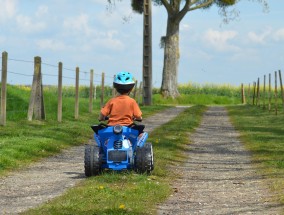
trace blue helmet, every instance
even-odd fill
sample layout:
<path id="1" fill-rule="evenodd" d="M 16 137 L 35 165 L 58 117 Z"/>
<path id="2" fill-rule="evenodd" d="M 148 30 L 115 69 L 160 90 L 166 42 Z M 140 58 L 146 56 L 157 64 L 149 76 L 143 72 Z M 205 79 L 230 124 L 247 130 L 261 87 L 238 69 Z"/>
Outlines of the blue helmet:
<path id="1" fill-rule="evenodd" d="M 113 85 L 116 90 L 121 93 L 122 92 L 127 92 L 131 90 L 134 86 L 135 84 L 135 80 L 134 82 L 132 74 L 128 72 L 122 71 L 123 72 L 119 72 L 114 78 Z"/>

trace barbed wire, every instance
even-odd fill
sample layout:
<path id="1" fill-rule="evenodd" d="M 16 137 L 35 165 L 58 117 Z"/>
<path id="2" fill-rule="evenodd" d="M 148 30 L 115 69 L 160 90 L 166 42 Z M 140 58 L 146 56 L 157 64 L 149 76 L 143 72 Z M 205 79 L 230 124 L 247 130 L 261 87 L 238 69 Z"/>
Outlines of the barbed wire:
<path id="1" fill-rule="evenodd" d="M 17 59 L 8 58 L 8 60 L 13 61 L 21 62 L 30 63 L 34 63 L 34 61 L 25 60 Z"/>
<path id="2" fill-rule="evenodd" d="M 21 73 L 9 71 L 6 72 L 19 75 L 30 77 L 35 76 L 33 75 L 29 75 Z M 1 69 L 1 71 L 2 71 L 2 70 Z"/>
<path id="3" fill-rule="evenodd" d="M 13 58 L 9 58 L 6 60 L 10 61 L 21 62 L 23 63 L 34 64 L 34 62 L 33 60 L 29 60 Z M 7 71 L 7 72 L 15 75 L 19 75 L 28 77 L 32 77 L 35 75 L 33 74 L 25 74 L 21 72 Z M 58 65 L 51 64 L 46 62 L 41 62 L 41 65 L 54 68 L 58 68 Z M 89 72 L 85 70 L 80 70 L 80 66 L 79 69 L 79 73 L 84 73 L 82 74 L 86 75 L 90 74 L 93 69 L 90 70 L 90 72 Z M 77 67 L 73 69 L 66 67 L 62 67 L 63 70 L 70 71 L 75 73 Z M 56 74 L 52 74 L 42 73 L 42 76 L 54 77 L 58 77 L 58 75 Z M 76 78 L 75 77 L 67 76 L 63 75 L 62 78 L 67 79 L 76 80 Z M 104 73 L 105 80 L 106 79 L 113 79 L 113 76 L 109 75 L 108 75 Z M 78 80 L 83 81 L 90 81 L 89 79 L 85 78 L 81 78 Z M 105 81 L 105 84 L 108 85 L 112 85 L 112 81 Z M 96 76 L 102 76 L 103 73 L 100 73 L 102 74 L 95 72 L 97 73 L 92 73 Z M 101 81 L 97 80 L 92 81 L 96 83 L 101 83 Z M 1 59 L 3 59 L 1 55 Z M 1 72 L 3 71 L 1 70 L 0 70 Z"/>
<path id="4" fill-rule="evenodd" d="M 58 66 L 56 65 L 54 65 L 42 62 L 41 64 L 44 65 L 56 68 L 58 68 Z"/>

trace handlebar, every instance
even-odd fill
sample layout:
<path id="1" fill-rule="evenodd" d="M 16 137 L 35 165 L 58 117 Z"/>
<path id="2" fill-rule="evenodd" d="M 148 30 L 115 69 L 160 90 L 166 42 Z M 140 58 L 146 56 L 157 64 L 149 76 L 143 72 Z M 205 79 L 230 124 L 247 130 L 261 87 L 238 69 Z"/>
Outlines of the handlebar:
<path id="1" fill-rule="evenodd" d="M 133 118 L 133 120 L 138 122 L 142 122 L 142 119 Z M 109 117 L 107 116 L 102 120 L 98 120 L 101 121 L 105 121 L 109 120 Z"/>
<path id="2" fill-rule="evenodd" d="M 107 115 L 103 120 L 99 120 L 101 123 L 101 121 L 105 121 L 109 120 L 109 117 Z"/>
<path id="3" fill-rule="evenodd" d="M 133 120 L 138 122 L 142 122 L 142 119 L 138 119 L 134 118 Z"/>

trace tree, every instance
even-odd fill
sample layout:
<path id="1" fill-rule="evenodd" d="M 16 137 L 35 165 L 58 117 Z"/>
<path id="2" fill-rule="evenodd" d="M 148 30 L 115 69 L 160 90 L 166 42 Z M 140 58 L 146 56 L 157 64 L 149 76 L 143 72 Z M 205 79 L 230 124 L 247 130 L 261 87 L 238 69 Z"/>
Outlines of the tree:
<path id="1" fill-rule="evenodd" d="M 178 80 L 178 69 L 180 56 L 179 47 L 179 31 L 180 23 L 187 13 L 199 9 L 208 9 L 214 5 L 220 8 L 220 13 L 224 18 L 224 22 L 228 21 L 231 17 L 227 14 L 229 7 L 234 5 L 240 0 L 152 0 L 156 6 L 164 6 L 166 10 L 168 15 L 167 19 L 167 23 L 166 36 L 161 38 L 161 45 L 164 50 L 164 60 L 162 80 L 161 88 L 161 92 L 164 97 L 170 97 L 175 98 L 179 96 L 177 78 Z M 132 0 L 131 5 L 133 10 L 139 13 L 143 13 L 143 0 Z M 264 4 L 265 8 L 267 5 L 266 0 L 249 0 L 252 1 L 256 1 Z M 115 0 L 108 0 L 110 3 Z"/>

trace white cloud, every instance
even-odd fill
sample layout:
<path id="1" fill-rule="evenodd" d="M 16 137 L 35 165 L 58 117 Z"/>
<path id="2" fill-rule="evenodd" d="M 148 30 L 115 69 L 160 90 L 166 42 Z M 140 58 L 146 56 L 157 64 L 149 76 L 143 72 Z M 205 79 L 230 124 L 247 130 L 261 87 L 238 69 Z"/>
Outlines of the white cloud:
<path id="1" fill-rule="evenodd" d="M 48 14 L 49 10 L 48 6 L 44 5 L 40 5 L 42 6 L 39 6 L 38 10 L 37 10 L 35 15 L 37 16 L 35 17 L 42 17 Z"/>
<path id="2" fill-rule="evenodd" d="M 276 42 L 277 41 L 283 41 L 284 39 L 284 28 L 278 30 L 274 33 L 273 38 Z"/>
<path id="3" fill-rule="evenodd" d="M 119 34 L 118 33 L 117 31 L 107 31 L 109 32 L 104 32 L 98 33 L 97 38 L 96 38 L 92 41 L 95 46 L 97 46 L 113 50 L 123 50 L 124 48 L 124 44 L 118 39 L 115 37 Z"/>
<path id="4" fill-rule="evenodd" d="M 4 22 L 8 19 L 13 18 L 13 17 L 16 13 L 17 7 L 17 0 L 0 0 L 0 23 Z"/>
<path id="5" fill-rule="evenodd" d="M 97 13 L 95 18 L 100 24 L 101 25 L 108 28 L 113 28 L 115 25 L 117 29 L 118 28 L 125 23 L 129 22 L 130 23 L 135 23 L 137 19 L 143 20 L 143 16 L 133 12 L 128 1 L 120 1 L 122 2 L 117 2 L 113 7 L 109 7 L 109 8 L 98 13 Z"/>
<path id="6" fill-rule="evenodd" d="M 40 22 L 34 21 L 31 17 L 22 15 L 18 15 L 16 19 L 16 21 L 20 30 L 24 32 L 29 33 L 40 31 L 45 29 L 46 28 L 46 24 L 44 22 Z"/>
<path id="7" fill-rule="evenodd" d="M 250 41 L 251 42 L 259 44 L 265 44 L 267 40 L 268 40 L 271 35 L 271 29 L 265 29 L 262 33 L 250 32 L 248 33 L 248 37 Z"/>
<path id="8" fill-rule="evenodd" d="M 219 51 L 237 51 L 240 49 L 236 46 L 231 44 L 230 43 L 229 41 L 237 37 L 237 32 L 235 31 L 220 31 L 209 29 L 205 34 L 203 38 L 204 41 L 216 50 Z"/>
<path id="9" fill-rule="evenodd" d="M 187 31 L 191 30 L 191 27 L 187 24 L 181 24 L 180 29 L 182 31 Z"/>
<path id="10" fill-rule="evenodd" d="M 257 49 L 245 48 L 240 52 L 234 53 L 235 54 L 230 57 L 231 61 L 236 62 L 243 62 L 251 64 L 258 63 L 259 63 L 259 57 L 260 59 L 259 52 Z"/>
<path id="11" fill-rule="evenodd" d="M 57 51 L 64 50 L 66 48 L 65 44 L 60 41 L 58 41 L 50 39 L 44 39 L 40 40 L 37 40 L 36 42 L 37 46 L 41 49 L 51 50 L 53 51 Z"/>
<path id="12" fill-rule="evenodd" d="M 74 32 L 75 31 L 79 34 L 83 33 L 84 34 L 88 36 L 92 36 L 91 35 L 93 31 L 90 27 L 89 24 L 89 19 L 88 15 L 84 14 L 82 14 L 78 16 L 65 19 L 63 25 L 65 29 L 70 30 Z"/>
<path id="13" fill-rule="evenodd" d="M 79 37 L 77 35 L 79 35 L 80 40 L 86 41 L 85 43 L 81 44 L 80 43 L 80 48 L 85 51 L 90 50 L 94 47 L 101 47 L 105 49 L 116 50 L 123 50 L 124 46 L 124 45 L 119 39 L 119 35 L 118 31 L 114 30 L 113 28 L 108 30 L 107 28 L 102 27 L 99 32 L 97 29 L 91 27 L 90 21 L 90 17 L 85 14 L 81 14 L 75 17 L 70 17 L 64 20 L 63 24 L 65 31 L 66 35 L 70 35 L 70 32 L 74 34 L 75 34 L 75 37 Z"/>

